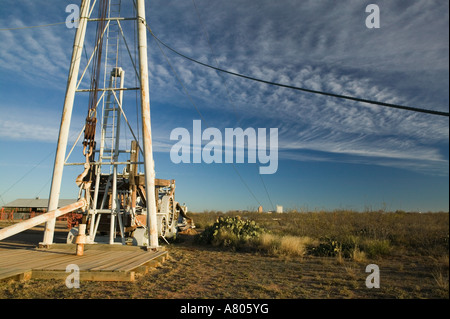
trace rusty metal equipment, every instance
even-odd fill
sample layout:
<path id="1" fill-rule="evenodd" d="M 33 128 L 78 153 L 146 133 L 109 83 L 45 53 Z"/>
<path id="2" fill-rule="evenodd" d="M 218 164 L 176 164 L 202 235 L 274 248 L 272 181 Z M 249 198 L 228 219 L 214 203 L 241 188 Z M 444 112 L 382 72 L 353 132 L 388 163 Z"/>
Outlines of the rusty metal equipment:
<path id="1" fill-rule="evenodd" d="M 120 65 L 118 52 L 121 34 L 126 45 L 126 41 L 121 24 L 120 12 L 121 0 L 103 0 L 99 5 L 99 13 L 96 42 L 99 46 L 95 54 L 97 62 L 93 67 L 90 92 L 88 115 L 85 126 L 85 138 L 83 142 L 83 155 L 85 159 L 83 170 L 75 181 L 79 189 L 79 197 L 85 199 L 88 204 L 79 226 L 72 229 L 67 238 L 67 243 L 77 243 L 80 247 L 84 244 L 102 243 L 145 246 L 154 248 L 158 246 L 158 238 L 166 239 L 176 236 L 179 228 L 193 227 L 192 220 L 186 216 L 187 207 L 175 201 L 175 180 L 155 179 L 150 123 L 150 108 L 148 87 L 147 44 L 145 21 L 145 2 L 141 0 L 136 2 L 136 16 L 139 56 L 139 73 L 136 68 L 129 73 L 139 76 L 141 103 L 142 129 L 143 142 L 141 146 L 131 128 L 124 111 L 123 98 L 124 93 L 134 88 L 125 88 L 125 71 Z M 120 141 L 122 120 L 126 122 L 134 138 L 127 149 L 123 149 L 123 145 Z M 103 94 L 99 97 L 91 92 L 99 92 L 99 66 L 103 59 L 104 63 L 104 83 Z M 95 140 L 98 105 L 102 105 L 101 130 L 99 144 Z M 139 170 L 140 166 L 144 166 L 144 171 Z M 141 153 L 143 161 L 139 159 Z"/>
<path id="2" fill-rule="evenodd" d="M 32 224 L 46 222 L 42 247 L 50 246 L 53 242 L 56 217 L 74 211 L 82 216 L 78 226 L 71 229 L 67 238 L 67 243 L 77 243 L 77 254 L 83 254 L 83 248 L 85 244 L 101 243 L 145 246 L 152 249 L 159 248 L 159 238 L 164 240 L 176 236 L 179 229 L 194 227 L 191 219 L 186 215 L 187 207 L 175 201 L 175 179 L 155 179 L 150 119 L 150 109 L 147 56 L 147 41 L 145 13 L 145 0 L 127 1 L 134 9 L 135 16 L 126 18 L 120 16 L 121 0 L 81 0 L 79 23 L 75 36 L 57 147 L 48 207 L 48 213 L 31 219 L 25 223 L 15 224 L 13 230 L 5 228 L 0 231 L 3 238 L 14 232 L 24 230 Z M 88 114 L 82 131 L 68 155 L 66 154 L 70 122 L 76 94 L 82 94 L 89 92 Z M 64 165 L 78 165 L 83 166 L 75 182 L 79 189 L 77 202 L 61 209 L 57 209 Z M 124 92 L 140 92 L 140 103 L 142 143 L 133 131 L 125 115 Z M 97 27 L 94 48 L 85 68 L 79 77 L 80 62 L 82 55 L 88 22 L 97 22 Z M 130 74 L 135 75 L 139 87 L 125 87 L 125 71 L 120 65 L 119 45 L 125 45 L 131 61 Z M 138 62 L 133 60 L 122 26 L 125 21 L 134 22 L 137 30 L 137 40 Z M 84 137 L 82 144 L 84 161 L 80 163 L 67 163 L 69 158 L 84 130 Z M 133 138 L 129 144 L 120 143 L 121 124 L 124 120 L 127 124 Z M 92 67 L 89 89 L 80 89 L 79 87 L 89 66 Z M 98 6 L 98 18 L 92 18 L 94 6 Z M 100 140 L 96 141 L 97 126 L 101 127 Z M 103 88 L 100 82 L 103 72 Z"/>
<path id="3" fill-rule="evenodd" d="M 80 226 L 86 224 L 89 233 L 86 237 L 86 243 L 107 243 L 111 244 L 118 243 L 145 246 L 148 241 L 147 212 L 146 211 L 148 196 L 153 195 L 157 204 L 157 229 L 159 238 L 166 239 L 174 237 L 180 229 L 193 227 L 193 221 L 186 215 L 187 207 L 175 201 L 175 180 L 155 179 L 155 193 L 150 195 L 146 192 L 145 183 L 145 174 L 138 172 L 139 150 L 137 141 L 131 141 L 130 158 L 120 174 L 114 168 L 112 173 L 100 173 L 101 161 L 93 162 L 87 174 L 81 173 L 84 177 L 80 185 L 80 193 L 83 189 L 83 182 L 90 185 L 83 197 L 89 199 L 90 205 L 83 216 Z M 79 227 L 74 227 L 68 234 L 67 243 L 76 243 Z M 94 150 L 94 154 L 103 154 Z M 93 174 L 95 170 L 99 174 Z"/>
<path id="4" fill-rule="evenodd" d="M 86 224 L 80 224 L 79 227 L 78 233 L 75 240 L 76 246 L 76 255 L 78 256 L 82 256 L 84 253 L 84 244 L 86 244 L 86 237 L 85 233 L 86 229 Z"/>

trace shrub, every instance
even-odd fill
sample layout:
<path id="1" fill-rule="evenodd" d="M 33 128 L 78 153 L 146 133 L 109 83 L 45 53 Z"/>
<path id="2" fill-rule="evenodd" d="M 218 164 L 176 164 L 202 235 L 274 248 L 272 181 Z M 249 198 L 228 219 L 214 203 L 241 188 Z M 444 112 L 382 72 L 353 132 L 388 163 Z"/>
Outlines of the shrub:
<path id="1" fill-rule="evenodd" d="M 363 245 L 363 249 L 369 258 L 379 257 L 389 255 L 391 251 L 391 247 L 390 242 L 389 240 L 366 240 Z"/>
<path id="2" fill-rule="evenodd" d="M 304 256 L 307 252 L 310 245 L 313 245 L 314 240 L 309 237 L 303 236 L 303 237 L 287 235 L 285 236 L 275 235 L 264 231 L 262 227 L 258 226 L 254 221 L 244 220 L 238 216 L 234 217 L 219 217 L 213 225 L 206 227 L 203 233 L 200 234 L 195 238 L 198 243 L 210 244 L 217 247 L 226 247 L 234 249 L 249 248 L 265 252 L 272 255 L 291 256 Z"/>
<path id="3" fill-rule="evenodd" d="M 342 260 L 342 258 L 350 258 L 356 261 L 365 261 L 366 254 L 364 250 L 360 248 L 360 241 L 359 237 L 355 236 L 347 236 L 344 238 L 339 240 L 334 238 L 326 237 L 321 239 L 319 244 L 310 248 L 308 252 L 312 255 L 326 257 L 338 257 L 338 259 Z"/>
<path id="4" fill-rule="evenodd" d="M 350 242 L 344 241 L 339 241 L 332 238 L 326 237 L 321 239 L 319 245 L 312 247 L 309 251 L 310 254 L 317 256 L 333 257 L 337 256 L 346 257 L 350 257 L 354 249 L 355 244 Z"/>
<path id="5" fill-rule="evenodd" d="M 287 256 L 298 256 L 303 257 L 307 252 L 310 247 L 315 244 L 315 241 L 309 237 L 305 237 L 291 236 L 290 235 L 284 236 L 280 236 L 267 233 L 263 233 L 254 243 L 254 247 L 255 245 L 260 251 L 264 251 L 270 254 L 276 255 Z"/>
<path id="6" fill-rule="evenodd" d="M 215 246 L 238 248 L 249 245 L 251 241 L 258 237 L 263 233 L 263 229 L 253 221 L 249 220 L 244 220 L 239 216 L 234 217 L 219 217 L 214 224 L 206 228 L 197 238 L 197 242 L 202 243 L 211 244 Z"/>
<path id="7" fill-rule="evenodd" d="M 356 245 L 351 254 L 351 258 L 353 261 L 360 262 L 365 262 L 366 260 L 366 253 L 358 248 Z"/>
<path id="8" fill-rule="evenodd" d="M 193 218 L 198 228 L 203 229 L 213 225 L 220 218 L 234 217 L 238 215 L 256 222 L 264 231 L 277 236 L 273 241 L 271 250 L 280 253 L 281 238 L 285 236 L 308 237 L 317 241 L 318 245 L 307 245 L 308 254 L 320 256 L 341 256 L 347 258 L 353 258 L 355 246 L 368 258 L 390 255 L 394 249 L 406 254 L 410 254 L 437 257 L 443 254 L 448 254 L 449 240 L 448 226 L 449 222 L 449 213 L 426 213 L 422 214 L 405 212 L 387 213 L 372 212 L 368 213 L 345 211 L 272 214 L 259 214 L 248 212 L 232 212 L 222 213 L 213 211 L 202 213 L 189 213 Z M 255 237 L 247 241 L 251 248 L 260 249 L 266 245 L 261 237 Z M 225 244 L 232 245 L 238 237 L 227 236 L 222 232 L 219 237 L 223 236 Z M 220 243 L 220 238 L 215 243 Z"/>
<path id="9" fill-rule="evenodd" d="M 263 251 L 265 251 L 273 254 L 277 253 L 281 244 L 280 241 L 280 237 L 269 233 L 263 233 L 259 238 L 257 242 L 255 240 L 254 245 L 258 248 Z"/>
<path id="10" fill-rule="evenodd" d="M 307 252 L 308 248 L 313 242 L 312 238 L 307 237 L 287 236 L 283 236 L 282 238 L 281 236 L 280 247 L 280 251 L 283 255 L 296 256 L 304 256 Z"/>

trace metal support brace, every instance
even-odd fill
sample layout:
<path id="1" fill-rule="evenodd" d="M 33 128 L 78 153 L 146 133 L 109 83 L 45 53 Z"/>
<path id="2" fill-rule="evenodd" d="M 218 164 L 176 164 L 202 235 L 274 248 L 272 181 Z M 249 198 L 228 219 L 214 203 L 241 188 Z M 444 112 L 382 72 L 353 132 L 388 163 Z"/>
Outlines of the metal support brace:
<path id="1" fill-rule="evenodd" d="M 90 0 L 83 0 L 81 5 L 79 25 L 75 36 L 66 92 L 64 104 L 64 108 L 61 120 L 58 142 L 54 166 L 51 188 L 48 206 L 48 211 L 56 210 L 58 206 L 66 151 L 71 118 L 80 64 L 85 37 L 88 16 L 90 5 Z M 51 245 L 53 241 L 56 217 L 47 221 L 46 223 L 43 241 L 43 245 Z"/>
<path id="2" fill-rule="evenodd" d="M 74 211 L 78 209 L 84 209 L 86 206 L 86 202 L 84 198 L 74 203 L 55 210 L 49 211 L 45 213 L 21 222 L 4 228 L 0 230 L 0 240 L 1 240 L 19 233 L 33 227 L 66 214 Z"/>
<path id="3" fill-rule="evenodd" d="M 139 58 L 139 67 L 141 95 L 141 106 L 143 139 L 145 179 L 146 193 L 148 194 L 146 203 L 147 207 L 147 225 L 149 236 L 149 248 L 155 248 L 159 247 L 158 241 L 156 200 L 153 195 L 155 192 L 155 175 L 152 146 L 150 110 L 149 87 L 148 73 L 147 38 L 145 20 L 145 0 L 137 0 L 137 14 Z"/>

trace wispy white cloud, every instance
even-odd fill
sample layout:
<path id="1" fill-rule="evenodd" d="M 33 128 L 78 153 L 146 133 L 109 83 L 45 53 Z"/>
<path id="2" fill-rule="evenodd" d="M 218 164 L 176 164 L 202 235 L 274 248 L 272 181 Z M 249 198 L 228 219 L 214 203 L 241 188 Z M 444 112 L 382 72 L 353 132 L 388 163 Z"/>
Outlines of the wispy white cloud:
<path id="1" fill-rule="evenodd" d="M 357 0 L 337 1 L 232 1 L 212 2 L 197 0 L 197 5 L 214 51 L 212 55 L 191 2 L 164 2 L 152 1 L 150 5 L 159 10 L 148 10 L 148 19 L 151 27 L 160 38 L 179 51 L 212 65 L 219 61 L 221 67 L 267 80 L 340 94 L 350 95 L 392 103 L 421 105 L 448 111 L 448 43 L 448 1 L 379 1 L 382 21 L 380 30 L 368 30 L 363 23 L 366 16 L 364 3 Z M 448 147 L 448 120 L 425 115 L 387 109 L 382 107 L 315 96 L 222 75 L 184 60 L 165 50 L 178 75 L 201 111 L 208 114 L 208 120 L 224 127 L 236 123 L 234 109 L 243 125 L 279 128 L 280 147 L 285 150 L 296 151 L 311 150 L 330 154 L 354 156 L 359 161 L 397 167 L 403 159 L 406 167 L 422 170 L 424 166 L 435 167 L 436 163 L 446 163 L 448 155 L 442 154 L 439 147 Z M 3 48 L 0 53 L 0 66 L 3 71 L 13 72 L 31 84 L 64 88 L 74 33 L 63 26 L 17 32 L 7 31 L 0 34 Z M 157 105 L 170 104 L 182 108 L 192 108 L 172 70 L 149 34 L 149 58 L 151 98 Z M 16 119 L 2 117 L 0 136 L 17 139 L 33 138 L 41 140 L 53 139 L 57 128 L 49 129 L 23 116 L 19 122 L 27 129 L 21 132 L 11 132 L 9 128 Z M 170 129 L 180 125 L 181 120 L 174 114 L 156 140 L 158 150 L 169 151 L 167 139 Z M 9 26 L 21 26 L 37 21 L 38 12 L 29 11 L 30 18 L 19 14 L 13 19 L 0 19 L 3 25 L 7 20 Z M 128 59 L 127 52 L 123 51 L 123 60 L 130 86 L 136 85 L 132 79 L 134 72 Z M 48 21 L 66 17 L 62 14 L 53 12 L 44 17 Z M 314 159 L 332 160 L 332 156 L 315 154 Z M 127 30 L 127 39 L 133 39 L 133 31 Z M 190 124 L 191 120 L 183 119 L 184 123 Z"/>
<path id="2" fill-rule="evenodd" d="M 0 138 L 6 140 L 32 141 L 47 142 L 53 141 L 53 142 L 57 141 L 58 133 L 58 129 L 54 127 L 50 127 L 34 122 L 28 120 L 30 119 L 8 119 L 2 118 L 0 121 Z"/>

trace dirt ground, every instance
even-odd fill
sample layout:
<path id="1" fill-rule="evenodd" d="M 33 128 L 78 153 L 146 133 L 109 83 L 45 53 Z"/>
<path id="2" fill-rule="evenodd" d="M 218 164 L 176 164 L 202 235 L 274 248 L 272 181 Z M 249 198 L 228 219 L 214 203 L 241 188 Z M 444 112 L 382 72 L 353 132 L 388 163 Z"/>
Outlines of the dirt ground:
<path id="1" fill-rule="evenodd" d="M 169 252 L 169 259 L 146 275 L 142 275 L 133 282 L 81 282 L 79 289 L 69 289 L 62 280 L 34 280 L 14 282 L 0 282 L 0 299 L 58 299 L 62 298 L 107 299 L 292 299 L 448 299 L 448 260 L 441 260 L 430 257 L 396 255 L 360 262 L 332 257 L 284 257 L 270 256 L 255 252 L 237 252 L 199 245 L 193 242 L 193 235 L 183 235 L 178 242 L 165 246 Z M 42 237 L 42 230 L 38 227 L 0 242 L 0 249 L 31 247 L 38 244 Z M 380 288 L 367 288 L 366 279 L 369 274 L 365 270 L 368 263 L 378 265 L 380 272 Z M 64 242 L 67 232 L 62 227 L 55 234 L 55 242 Z"/>

